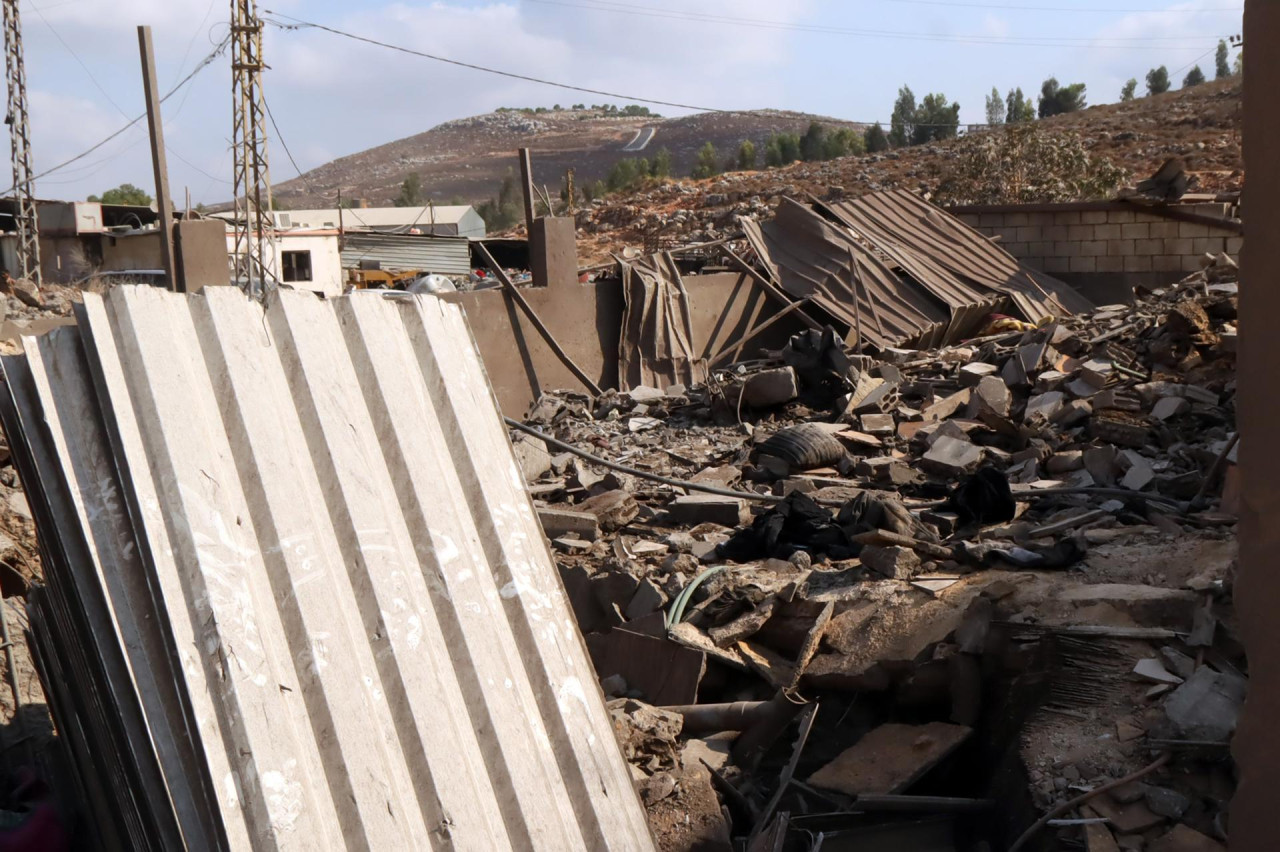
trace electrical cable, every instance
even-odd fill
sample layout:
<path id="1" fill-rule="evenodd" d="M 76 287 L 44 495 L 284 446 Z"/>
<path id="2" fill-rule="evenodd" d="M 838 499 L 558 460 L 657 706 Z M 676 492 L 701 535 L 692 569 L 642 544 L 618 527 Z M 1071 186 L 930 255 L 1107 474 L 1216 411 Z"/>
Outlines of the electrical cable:
<path id="1" fill-rule="evenodd" d="M 1140 43 L 1173 42 L 1187 39 L 1193 36 L 1101 37 L 961 35 L 953 35 L 877 29 L 862 29 L 737 17 L 642 6 L 605 0 L 527 0 L 533 3 L 662 19 L 742 26 L 753 28 L 853 36 L 941 42 L 1014 46 L 1077 46 L 1122 49 L 1134 49 Z M 1137 49 L 1155 49 L 1196 48 L 1201 45 L 1164 45 Z"/>
<path id="2" fill-rule="evenodd" d="M 22 182 L 27 185 L 83 159 L 125 133 L 148 117 L 144 113 L 82 152 Z M 185 77 L 160 99 L 161 103 L 165 102 L 218 57 L 231 42 L 228 36 Z M 7 189 L 2 191 L 0 195 L 7 195 L 17 190 L 18 184 L 14 184 Z"/>

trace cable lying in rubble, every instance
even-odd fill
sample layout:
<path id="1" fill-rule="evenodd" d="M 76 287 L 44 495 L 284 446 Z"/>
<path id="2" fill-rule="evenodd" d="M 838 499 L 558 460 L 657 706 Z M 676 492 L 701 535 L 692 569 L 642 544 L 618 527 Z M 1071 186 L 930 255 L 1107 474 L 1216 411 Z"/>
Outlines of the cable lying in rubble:
<path id="1" fill-rule="evenodd" d="M 610 469 L 645 479 L 688 490 L 775 504 L 784 502 L 786 498 L 776 495 L 729 489 L 664 476 L 611 461 L 550 436 L 513 418 L 504 416 L 505 423 L 510 427 L 535 437 L 549 445 Z M 1173 500 L 1159 495 L 1114 488 L 1094 487 L 1062 487 L 1013 492 L 1014 500 L 1029 501 L 1035 498 L 1084 494 L 1088 495 L 1132 498 L 1161 503 L 1177 508 L 1177 504 Z M 844 505 L 843 500 L 817 499 L 819 505 L 838 508 Z M 945 504 L 946 500 L 918 506 L 912 508 L 935 508 Z"/>

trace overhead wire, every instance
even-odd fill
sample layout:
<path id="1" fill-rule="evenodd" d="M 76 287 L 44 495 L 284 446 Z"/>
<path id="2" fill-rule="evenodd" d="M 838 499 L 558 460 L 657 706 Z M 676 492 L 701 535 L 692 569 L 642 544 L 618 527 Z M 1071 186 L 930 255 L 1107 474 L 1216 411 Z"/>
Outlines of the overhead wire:
<path id="1" fill-rule="evenodd" d="M 125 133 L 147 118 L 144 112 L 106 137 L 80 153 L 64 161 L 29 178 L 21 183 L 31 183 L 63 169 L 89 156 Z M 161 104 L 166 101 L 215 60 L 226 49 L 230 42 L 230 37 L 227 37 L 189 73 L 164 95 L 160 99 Z M 0 194 L 6 195 L 16 190 L 19 184 L 14 184 Z"/>
<path id="2" fill-rule="evenodd" d="M 120 105 L 99 81 L 96 76 L 79 55 L 66 41 L 39 8 L 33 7 L 34 11 L 60 44 L 82 69 L 92 84 L 102 95 L 126 120 L 128 115 Z M 194 170 L 213 180 L 229 184 L 229 182 L 210 174 L 202 168 L 190 161 L 166 142 L 165 147 L 166 151 Z M 122 149 L 112 156 L 118 156 L 134 146 L 130 146 Z M 182 66 L 186 62 L 185 57 Z"/>
<path id="3" fill-rule="evenodd" d="M 609 0 L 526 0 L 532 3 L 596 11 L 606 11 L 643 17 L 823 34 L 952 43 L 1034 47 L 1057 46 L 1083 46 L 1108 49 L 1137 49 L 1162 50 L 1182 48 L 1196 49 L 1204 44 L 1154 44 L 1160 42 L 1174 42 L 1185 41 L 1193 36 L 1115 37 L 1110 38 L 1050 36 L 1004 36 L 973 34 L 954 35 L 893 30 L 838 27 L 827 24 L 812 24 L 740 17 L 657 7 L 642 6 Z"/>

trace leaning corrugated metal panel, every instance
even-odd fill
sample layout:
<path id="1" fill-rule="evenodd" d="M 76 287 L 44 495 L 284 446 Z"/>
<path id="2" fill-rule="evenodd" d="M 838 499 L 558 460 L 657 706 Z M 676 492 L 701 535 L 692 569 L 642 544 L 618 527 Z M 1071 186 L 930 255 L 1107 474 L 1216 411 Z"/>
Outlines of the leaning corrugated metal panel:
<path id="1" fill-rule="evenodd" d="M 149 288 L 118 288 L 104 298 L 87 295 L 84 316 L 107 412 L 114 427 L 182 676 L 232 849 L 652 849 L 652 841 L 560 584 L 498 417 L 492 395 L 460 310 L 438 299 L 391 301 L 365 294 L 326 302 L 304 293 L 281 292 L 265 311 L 233 289 L 215 287 L 188 298 Z"/>

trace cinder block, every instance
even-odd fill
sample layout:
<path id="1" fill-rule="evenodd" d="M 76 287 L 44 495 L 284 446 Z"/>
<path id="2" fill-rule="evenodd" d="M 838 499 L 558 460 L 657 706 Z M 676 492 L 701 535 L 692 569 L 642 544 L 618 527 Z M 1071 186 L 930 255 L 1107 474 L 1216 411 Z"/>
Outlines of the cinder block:
<path id="1" fill-rule="evenodd" d="M 1200 256 L 1194 255 L 1181 257 L 1181 271 L 1185 273 L 1195 272 L 1201 269 L 1201 261 Z"/>
<path id="2" fill-rule="evenodd" d="M 1028 214 L 1024 213 L 1012 213 L 1006 215 L 1005 225 L 1013 227 L 1022 226 L 1027 226 L 1029 223 Z"/>
<path id="3" fill-rule="evenodd" d="M 1004 214 L 994 213 L 982 213 L 979 217 L 979 225 L 985 227 L 997 227 L 1005 224 L 1005 219 Z"/>
<path id="4" fill-rule="evenodd" d="M 1068 227 L 1068 240 L 1075 242 L 1090 240 L 1093 238 L 1093 225 L 1072 225 Z"/>
<path id="5" fill-rule="evenodd" d="M 1019 258 L 1024 257 L 1027 253 L 1028 244 L 1024 242 L 1013 242 L 1006 244 L 1002 244 L 1004 249 L 1015 257 Z"/>
<path id="6" fill-rule="evenodd" d="M 1081 224 L 1081 214 L 1076 211 L 1059 211 L 1056 216 L 1056 224 L 1063 225 L 1076 225 Z"/>
<path id="7" fill-rule="evenodd" d="M 1108 211 L 1107 216 L 1108 223 L 1123 224 L 1134 223 L 1136 220 L 1134 211 L 1123 210 L 1125 211 Z"/>
<path id="8" fill-rule="evenodd" d="M 1194 240 L 1183 238 L 1176 238 L 1174 239 L 1164 239 L 1159 241 L 1162 246 L 1162 253 L 1166 255 L 1173 256 L 1189 255 L 1195 252 Z"/>
<path id="9" fill-rule="evenodd" d="M 1065 241 L 1068 237 L 1068 226 L 1059 224 L 1043 228 L 1043 239 L 1047 241 Z"/>
<path id="10" fill-rule="evenodd" d="M 1201 255 L 1207 252 L 1215 254 L 1225 251 L 1226 238 L 1218 236 L 1209 236 L 1211 237 L 1195 238 L 1190 241 L 1193 247 L 1192 252 L 1196 255 Z"/>
<path id="11" fill-rule="evenodd" d="M 1048 273 L 1061 273 L 1070 271 L 1069 265 L 1069 258 L 1062 256 L 1055 256 L 1051 257 L 1045 257 L 1043 270 Z"/>
<path id="12" fill-rule="evenodd" d="M 1210 231 L 1209 226 L 1201 224 L 1185 222 L 1179 222 L 1179 237 L 1206 237 L 1210 235 Z"/>
<path id="13" fill-rule="evenodd" d="M 1234 257 L 1238 257 L 1243 247 L 1244 241 L 1244 237 L 1228 237 L 1226 240 L 1226 252 Z"/>
<path id="14" fill-rule="evenodd" d="M 1042 256 L 1031 254 L 1027 256 L 1017 256 L 1017 259 L 1023 263 L 1036 269 L 1043 270 L 1045 258 Z"/>
<path id="15" fill-rule="evenodd" d="M 1033 212 L 1028 215 L 1029 224 L 1033 226 L 1038 226 L 1042 227 L 1054 224 L 1054 214 L 1050 212 Z"/>
<path id="16" fill-rule="evenodd" d="M 1000 237 L 1002 245 L 1017 241 L 1017 227 L 1003 226 L 994 229 L 994 233 Z"/>
<path id="17" fill-rule="evenodd" d="M 1078 253 L 1077 248 L 1079 244 L 1066 241 L 1054 242 L 1053 249 L 1053 255 L 1061 257 L 1069 257 L 1074 256 Z"/>
<path id="18" fill-rule="evenodd" d="M 1028 250 L 1030 254 L 1042 257 L 1049 255 L 1052 251 L 1052 242 L 1037 241 L 1030 244 Z"/>
<path id="19" fill-rule="evenodd" d="M 1152 267 L 1153 271 L 1162 272 L 1180 272 L 1182 268 L 1182 257 L 1175 255 L 1157 255 L 1152 258 Z"/>
<path id="20" fill-rule="evenodd" d="M 1120 239 L 1107 242 L 1109 256 L 1130 256 L 1135 254 L 1135 248 L 1136 242 L 1132 239 Z"/>
<path id="21" fill-rule="evenodd" d="M 1081 220 L 1082 224 L 1090 224 L 1097 225 L 1106 223 L 1108 214 L 1107 211 L 1081 211 Z"/>
<path id="22" fill-rule="evenodd" d="M 1080 251 L 1083 256 L 1095 257 L 1106 256 L 1108 245 L 1107 241 L 1099 241 L 1098 240 L 1082 242 Z"/>
<path id="23" fill-rule="evenodd" d="M 972 227 L 977 227 L 980 223 L 980 219 L 979 214 L 973 213 L 959 213 L 954 215 L 963 222 Z"/>
<path id="24" fill-rule="evenodd" d="M 1152 271 L 1152 256 L 1132 254 L 1124 257 L 1124 272 L 1148 272 Z"/>
<path id="25" fill-rule="evenodd" d="M 1096 266 L 1097 272 L 1124 272 L 1124 258 L 1120 256 L 1103 256 L 1096 258 Z"/>
<path id="26" fill-rule="evenodd" d="M 1099 224 L 1094 226 L 1094 239 L 1101 240 L 1113 240 L 1121 238 L 1121 226 L 1118 224 Z"/>
<path id="27" fill-rule="evenodd" d="M 1135 241 L 1135 252 L 1140 255 L 1159 255 L 1164 253 L 1164 241 L 1156 239 L 1139 239 Z"/>
<path id="28" fill-rule="evenodd" d="M 1149 227 L 1150 237 L 1155 238 L 1176 238 L 1179 236 L 1178 229 L 1179 223 L 1173 221 L 1161 220 L 1163 221 L 1150 222 Z"/>
<path id="29" fill-rule="evenodd" d="M 1122 224 L 1121 229 L 1121 237 L 1124 239 L 1147 239 L 1150 237 L 1149 226 L 1145 221 L 1140 223 Z"/>
<path id="30" fill-rule="evenodd" d="M 1096 272 L 1096 257 L 1089 256 L 1089 257 L 1080 256 L 1071 258 L 1069 271 L 1075 273 L 1089 273 Z"/>
<path id="31" fill-rule="evenodd" d="M 1042 239 L 1042 228 L 1038 226 L 1019 226 L 1017 229 L 1017 238 L 1019 242 L 1030 242 Z"/>

